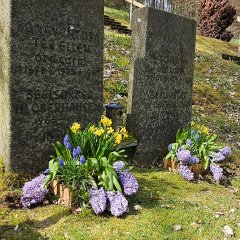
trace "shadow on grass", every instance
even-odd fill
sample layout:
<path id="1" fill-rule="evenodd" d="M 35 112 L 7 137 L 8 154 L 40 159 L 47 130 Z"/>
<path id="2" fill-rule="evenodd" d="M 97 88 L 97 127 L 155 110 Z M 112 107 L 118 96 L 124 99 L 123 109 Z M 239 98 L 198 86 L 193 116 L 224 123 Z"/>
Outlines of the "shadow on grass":
<path id="1" fill-rule="evenodd" d="M 142 206 L 141 207 L 149 209 L 154 208 L 157 206 L 163 205 L 166 201 L 171 201 L 171 199 L 165 199 L 161 196 L 168 192 L 169 188 L 176 189 L 174 190 L 178 190 L 180 189 L 174 182 L 170 182 L 164 179 L 157 179 L 151 178 L 153 179 L 147 179 L 142 177 L 138 177 L 139 184 L 140 188 L 138 193 L 130 198 L 130 209 L 133 209 L 134 205 L 138 204 Z M 130 212 L 131 215 L 134 212 Z"/>
<path id="2" fill-rule="evenodd" d="M 61 218 L 62 217 L 66 216 L 67 212 L 62 212 L 57 214 L 56 214 L 49 217 L 41 221 L 31 220 L 27 220 L 20 223 L 16 226 L 17 225 L 4 225 L 0 226 L 0 239 L 23 240 L 46 240 L 50 238 L 43 236 L 38 232 L 39 230 L 47 228 L 57 223 Z"/>

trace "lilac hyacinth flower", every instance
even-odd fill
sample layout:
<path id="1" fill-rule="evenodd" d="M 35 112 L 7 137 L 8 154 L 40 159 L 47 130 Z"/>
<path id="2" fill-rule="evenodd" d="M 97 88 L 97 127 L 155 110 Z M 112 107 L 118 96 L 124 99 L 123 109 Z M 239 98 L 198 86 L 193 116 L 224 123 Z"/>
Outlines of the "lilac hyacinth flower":
<path id="1" fill-rule="evenodd" d="M 85 164 L 86 162 L 86 160 L 84 156 L 82 155 L 80 158 L 80 162 L 81 164 Z"/>
<path id="2" fill-rule="evenodd" d="M 198 133 L 195 138 L 197 140 L 201 139 L 200 138 L 200 135 Z"/>
<path id="3" fill-rule="evenodd" d="M 180 164 L 179 171 L 180 175 L 185 179 L 189 180 L 190 181 L 194 179 L 194 174 L 188 167 L 188 166 Z"/>
<path id="4" fill-rule="evenodd" d="M 119 192 L 107 191 L 107 197 L 110 204 L 110 210 L 111 214 L 117 217 L 121 216 L 126 212 L 128 212 L 128 202 L 127 200 L 122 193 Z"/>
<path id="5" fill-rule="evenodd" d="M 177 159 L 183 163 L 184 164 L 188 163 L 191 157 L 191 154 L 189 150 L 182 150 L 178 151 L 176 155 Z"/>
<path id="6" fill-rule="evenodd" d="M 232 151 L 230 147 L 227 146 L 219 150 L 222 155 L 226 157 L 232 155 Z"/>
<path id="7" fill-rule="evenodd" d="M 29 207 L 36 204 L 41 203 L 44 199 L 48 191 L 47 189 L 42 188 L 45 178 L 45 175 L 42 174 L 28 182 L 25 183 L 23 187 L 23 195 L 21 199 L 21 203 L 23 206 L 24 207 Z"/>
<path id="8" fill-rule="evenodd" d="M 184 150 L 185 149 L 185 145 L 183 145 L 179 147 L 178 151 Z"/>
<path id="9" fill-rule="evenodd" d="M 60 160 L 58 162 L 61 168 L 62 167 L 64 166 L 64 162 L 62 157 L 58 159 Z"/>
<path id="10" fill-rule="evenodd" d="M 215 164 L 210 164 L 210 170 L 213 174 L 213 178 L 218 181 L 219 180 L 222 178 L 223 174 L 223 170 L 219 165 Z"/>
<path id="11" fill-rule="evenodd" d="M 218 153 L 214 152 L 214 153 L 212 153 L 211 157 L 212 155 L 212 161 L 215 162 L 219 162 L 225 160 L 225 156 L 220 152 L 216 152 Z"/>
<path id="12" fill-rule="evenodd" d="M 123 187 L 124 193 L 125 194 L 129 196 L 133 195 L 134 194 L 138 191 L 139 187 L 138 183 L 135 177 L 131 174 L 130 174 L 128 170 L 126 170 L 124 171 L 119 173 L 119 178 L 121 183 Z"/>
<path id="13" fill-rule="evenodd" d="M 103 188 L 103 187 L 99 189 L 93 188 L 90 189 L 90 201 L 89 201 L 95 213 L 98 214 L 103 213 L 105 211 L 107 203 L 107 197 L 105 192 Z"/>
<path id="14" fill-rule="evenodd" d="M 172 149 L 172 144 L 169 144 L 168 147 L 168 151 L 171 151 Z"/>
<path id="15" fill-rule="evenodd" d="M 193 129 L 191 132 L 191 136 L 192 136 L 196 133 L 195 132 Z"/>
<path id="16" fill-rule="evenodd" d="M 113 163 L 113 167 L 117 172 L 121 172 L 123 170 L 124 166 L 124 162 L 122 161 L 117 161 Z"/>

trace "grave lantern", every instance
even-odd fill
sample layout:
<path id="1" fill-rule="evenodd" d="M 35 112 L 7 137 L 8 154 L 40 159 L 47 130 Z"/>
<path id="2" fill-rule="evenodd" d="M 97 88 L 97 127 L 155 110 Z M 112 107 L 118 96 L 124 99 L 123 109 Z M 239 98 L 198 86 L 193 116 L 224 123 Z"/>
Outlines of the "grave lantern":
<path id="1" fill-rule="evenodd" d="M 121 104 L 117 103 L 111 103 L 105 106 L 106 110 L 106 117 L 110 118 L 112 121 L 112 126 L 115 130 L 120 126 L 122 126 L 123 122 L 123 106 Z"/>

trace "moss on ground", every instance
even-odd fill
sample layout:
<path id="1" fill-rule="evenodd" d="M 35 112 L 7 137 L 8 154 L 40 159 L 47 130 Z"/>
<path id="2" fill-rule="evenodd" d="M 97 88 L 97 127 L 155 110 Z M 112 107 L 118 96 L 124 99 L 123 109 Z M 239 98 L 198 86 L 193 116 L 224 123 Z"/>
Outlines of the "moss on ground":
<path id="1" fill-rule="evenodd" d="M 47 239 L 51 240 L 76 239 L 93 240 L 106 239 L 168 239 L 179 240 L 186 239 L 197 240 L 224 239 L 224 235 L 221 230 L 225 225 L 229 225 L 235 232 L 235 239 L 240 239 L 240 193 L 236 190 L 240 188 L 240 126 L 239 122 L 240 92 L 240 65 L 220 59 L 220 53 L 235 54 L 236 46 L 213 39 L 197 36 L 197 55 L 195 67 L 194 90 L 194 99 L 193 118 L 204 123 L 213 131 L 219 134 L 221 143 L 228 144 L 233 148 L 234 154 L 231 162 L 227 165 L 227 169 L 234 174 L 231 181 L 232 187 L 227 188 L 204 181 L 197 183 L 190 183 L 175 174 L 158 170 L 135 169 L 134 173 L 139 181 L 141 189 L 137 195 L 130 199 L 130 212 L 121 218 L 113 218 L 107 214 L 100 216 L 95 216 L 90 209 L 78 215 L 71 214 L 68 208 L 55 205 L 49 205 L 35 208 L 30 210 L 18 209 L 12 209 L 0 202 L 0 239 L 23 240 Z M 122 88 L 121 84 L 128 80 L 131 37 L 118 34 L 105 28 L 105 75 L 107 72 L 104 83 L 105 91 L 105 102 L 109 102 L 124 91 L 121 101 L 125 104 L 127 99 L 125 95 L 127 90 Z M 8 193 L 5 178 L 0 170 L 0 199 Z M 126 21 L 126 13 L 104 8 L 110 16 Z M 183 229 L 177 233 L 173 230 L 174 224 L 180 224 Z M 136 212 L 133 208 L 136 204 L 141 206 L 142 210 Z M 15 190 L 13 194 L 19 194 L 19 190 Z"/>

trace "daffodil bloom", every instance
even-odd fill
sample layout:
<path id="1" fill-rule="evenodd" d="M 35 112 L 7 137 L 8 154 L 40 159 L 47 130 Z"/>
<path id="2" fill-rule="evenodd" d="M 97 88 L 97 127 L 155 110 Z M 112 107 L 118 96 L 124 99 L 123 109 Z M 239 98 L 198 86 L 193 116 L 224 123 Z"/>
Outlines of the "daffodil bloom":
<path id="1" fill-rule="evenodd" d="M 124 133 L 123 138 L 128 138 L 129 137 L 128 133 Z"/>
<path id="2" fill-rule="evenodd" d="M 203 133 L 207 135 L 209 134 L 209 129 L 203 125 L 202 124 L 202 128 L 201 128 Z"/>
<path id="3" fill-rule="evenodd" d="M 109 128 L 108 129 L 108 134 L 112 134 L 114 131 L 115 130 L 111 127 Z"/>
<path id="4" fill-rule="evenodd" d="M 191 123 L 191 126 L 194 126 L 195 124 L 193 120 Z"/>
<path id="5" fill-rule="evenodd" d="M 100 137 L 104 132 L 104 129 L 102 128 L 98 129 L 96 129 L 94 133 L 96 133 L 94 134 Z"/>
<path id="6" fill-rule="evenodd" d="M 122 135 L 121 134 L 117 134 L 115 138 L 115 142 L 116 144 L 120 144 L 122 140 Z"/>
<path id="7" fill-rule="evenodd" d="M 72 132 L 76 134 L 77 132 L 81 127 L 82 126 L 78 123 L 77 122 L 73 123 L 73 124 L 70 128 Z"/>
<path id="8" fill-rule="evenodd" d="M 105 127 L 110 127 L 112 124 L 112 120 L 104 116 L 103 116 L 101 120 L 101 122 L 104 126 Z"/>
<path id="9" fill-rule="evenodd" d="M 91 132 L 95 132 L 96 131 L 96 127 L 94 125 L 90 127 L 89 130 Z"/>
<path id="10" fill-rule="evenodd" d="M 121 128 L 120 132 L 125 133 L 123 134 L 127 133 L 127 131 L 125 127 Z"/>

